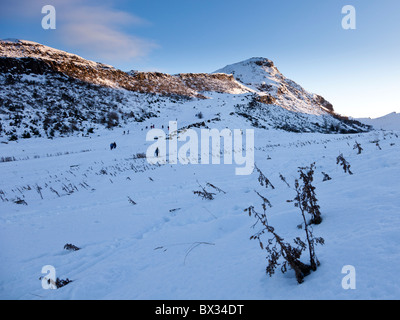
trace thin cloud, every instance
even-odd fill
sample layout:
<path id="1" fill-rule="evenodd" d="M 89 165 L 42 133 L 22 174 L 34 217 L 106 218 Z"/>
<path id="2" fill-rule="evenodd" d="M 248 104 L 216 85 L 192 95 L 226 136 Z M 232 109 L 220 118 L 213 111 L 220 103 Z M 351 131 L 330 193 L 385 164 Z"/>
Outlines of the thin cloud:
<path id="1" fill-rule="evenodd" d="M 61 38 L 67 45 L 75 47 L 98 59 L 115 60 L 128 61 L 135 58 L 146 56 L 151 51 L 157 47 L 156 42 L 135 36 L 123 31 L 123 27 L 135 26 L 136 27 L 149 26 L 149 22 L 135 15 L 108 7 L 95 5 L 89 5 L 76 2 L 74 6 L 61 7 L 57 12 L 59 21 L 59 29 Z"/>
<path id="2" fill-rule="evenodd" d="M 86 0 L 72 0 L 68 1 L 54 0 L 50 3 L 56 8 L 56 30 L 53 31 L 55 36 L 71 49 L 84 53 L 91 60 L 109 60 L 129 61 L 136 58 L 144 57 L 159 46 L 154 41 L 136 36 L 127 31 L 127 28 L 138 27 L 147 27 L 151 25 L 150 22 L 133 14 L 116 9 L 110 6 L 102 5 Z M 41 8 L 49 2 L 41 0 L 18 0 L 11 1 L 3 8 L 10 14 L 37 19 L 41 15 Z"/>
<path id="3" fill-rule="evenodd" d="M 88 54 L 91 53 L 91 55 L 108 60 L 114 60 L 116 59 L 125 61 L 131 59 L 145 56 L 158 45 L 150 41 L 121 32 L 112 28 L 108 25 L 84 22 L 79 24 L 73 23 L 65 24 L 60 32 L 63 39 L 67 45 L 77 47 Z"/>

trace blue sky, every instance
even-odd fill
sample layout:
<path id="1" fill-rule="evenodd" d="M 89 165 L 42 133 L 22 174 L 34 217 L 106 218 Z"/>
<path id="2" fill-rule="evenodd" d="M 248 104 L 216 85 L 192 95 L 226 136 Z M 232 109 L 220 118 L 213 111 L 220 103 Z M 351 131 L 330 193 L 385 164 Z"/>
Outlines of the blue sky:
<path id="1" fill-rule="evenodd" d="M 212 72 L 226 65 L 253 57 L 265 57 L 271 59 L 283 74 L 303 86 L 306 90 L 320 94 L 333 104 L 336 111 L 344 115 L 359 117 L 378 117 L 393 111 L 400 112 L 400 100 L 398 96 L 400 85 L 400 1 L 396 0 L 282 0 L 214 1 L 204 0 L 133 1 L 123 0 L 95 1 L 91 0 L 14 0 L 0 3 L 0 38 L 16 38 L 30 40 L 80 55 L 85 58 L 110 64 L 123 70 L 159 71 L 168 73 L 191 72 Z M 56 30 L 44 30 L 41 26 L 42 15 L 41 7 L 51 3 L 56 9 Z M 356 30 L 343 30 L 341 23 L 343 16 L 341 10 L 344 5 L 353 5 L 356 10 Z"/>

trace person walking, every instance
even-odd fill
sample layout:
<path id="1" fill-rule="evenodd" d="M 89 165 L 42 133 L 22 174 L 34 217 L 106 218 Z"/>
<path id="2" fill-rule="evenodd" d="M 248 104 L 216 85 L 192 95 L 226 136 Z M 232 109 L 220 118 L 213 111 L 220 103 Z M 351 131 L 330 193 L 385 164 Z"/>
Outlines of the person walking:
<path id="1" fill-rule="evenodd" d="M 110 150 L 111 150 L 115 149 L 117 145 L 116 146 L 116 142 L 114 142 L 110 144 Z"/>

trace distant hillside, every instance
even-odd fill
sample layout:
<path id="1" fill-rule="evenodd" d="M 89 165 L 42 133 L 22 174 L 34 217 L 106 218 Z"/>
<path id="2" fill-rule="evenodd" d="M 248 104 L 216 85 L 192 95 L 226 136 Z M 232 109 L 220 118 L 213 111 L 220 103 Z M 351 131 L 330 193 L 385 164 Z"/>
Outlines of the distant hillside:
<path id="1" fill-rule="evenodd" d="M 395 112 L 391 113 L 381 117 L 370 119 L 372 118 L 357 118 L 356 120 L 360 121 L 362 123 L 372 126 L 376 129 L 389 130 L 400 130 L 400 114 Z"/>

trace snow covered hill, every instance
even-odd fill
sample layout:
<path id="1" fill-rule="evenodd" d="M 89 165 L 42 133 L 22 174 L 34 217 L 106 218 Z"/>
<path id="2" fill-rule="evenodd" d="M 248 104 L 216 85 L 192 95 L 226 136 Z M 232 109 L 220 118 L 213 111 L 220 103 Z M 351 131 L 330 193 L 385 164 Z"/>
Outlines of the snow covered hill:
<path id="1" fill-rule="evenodd" d="M 0 40 L 0 57 L 3 57 L 0 66 L 2 72 L 12 71 L 22 73 L 28 72 L 41 74 L 46 71 L 60 72 L 70 77 L 93 84 L 116 88 L 123 88 L 130 91 L 145 93 L 157 93 L 165 95 L 169 95 L 174 94 L 189 97 L 203 97 L 196 90 L 187 85 L 182 81 L 182 77 L 178 77 L 158 72 L 124 72 L 108 65 L 84 59 L 82 57 L 33 42 L 24 40 Z M 209 78 L 214 81 L 219 80 L 219 83 L 214 88 L 221 92 L 234 92 L 239 93 L 248 92 L 248 90 L 235 81 L 233 77 L 225 76 L 221 77 L 206 74 L 194 75 L 191 76 L 192 79 L 197 77 L 207 82 Z M 22 59 L 28 61 L 29 65 L 23 63 Z"/>
<path id="2" fill-rule="evenodd" d="M 259 57 L 250 59 L 230 65 L 214 72 L 221 73 L 231 74 L 240 82 L 256 91 L 259 94 L 272 101 L 272 103 L 277 104 L 288 110 L 305 113 L 316 114 L 322 114 L 333 113 L 333 106 L 322 97 L 318 95 L 309 93 L 299 85 L 293 81 L 284 77 L 271 60 Z"/>
<path id="3" fill-rule="evenodd" d="M 375 129 L 390 130 L 400 130 L 400 114 L 395 112 L 391 113 L 381 117 L 375 118 L 357 118 L 358 121 L 367 125 L 373 126 Z"/>
<path id="4" fill-rule="evenodd" d="M 205 73 L 195 74 L 191 73 L 172 75 L 155 72 L 144 72 L 136 71 L 124 72 L 107 65 L 86 60 L 76 55 L 48 47 L 34 42 L 22 40 L 1 40 L 0 45 L 0 136 L 9 140 L 45 136 L 51 138 L 58 136 L 79 135 L 89 135 L 104 127 L 110 128 L 157 117 L 161 109 L 178 104 L 194 104 L 206 108 L 211 106 L 220 113 L 230 109 L 229 117 L 251 122 L 254 127 L 269 128 L 300 132 L 327 132 L 354 133 L 368 131 L 368 126 L 335 114 L 331 105 L 318 95 L 308 93 L 292 81 L 285 78 L 268 59 L 255 58 L 224 68 L 221 72 L 209 74 Z"/>

